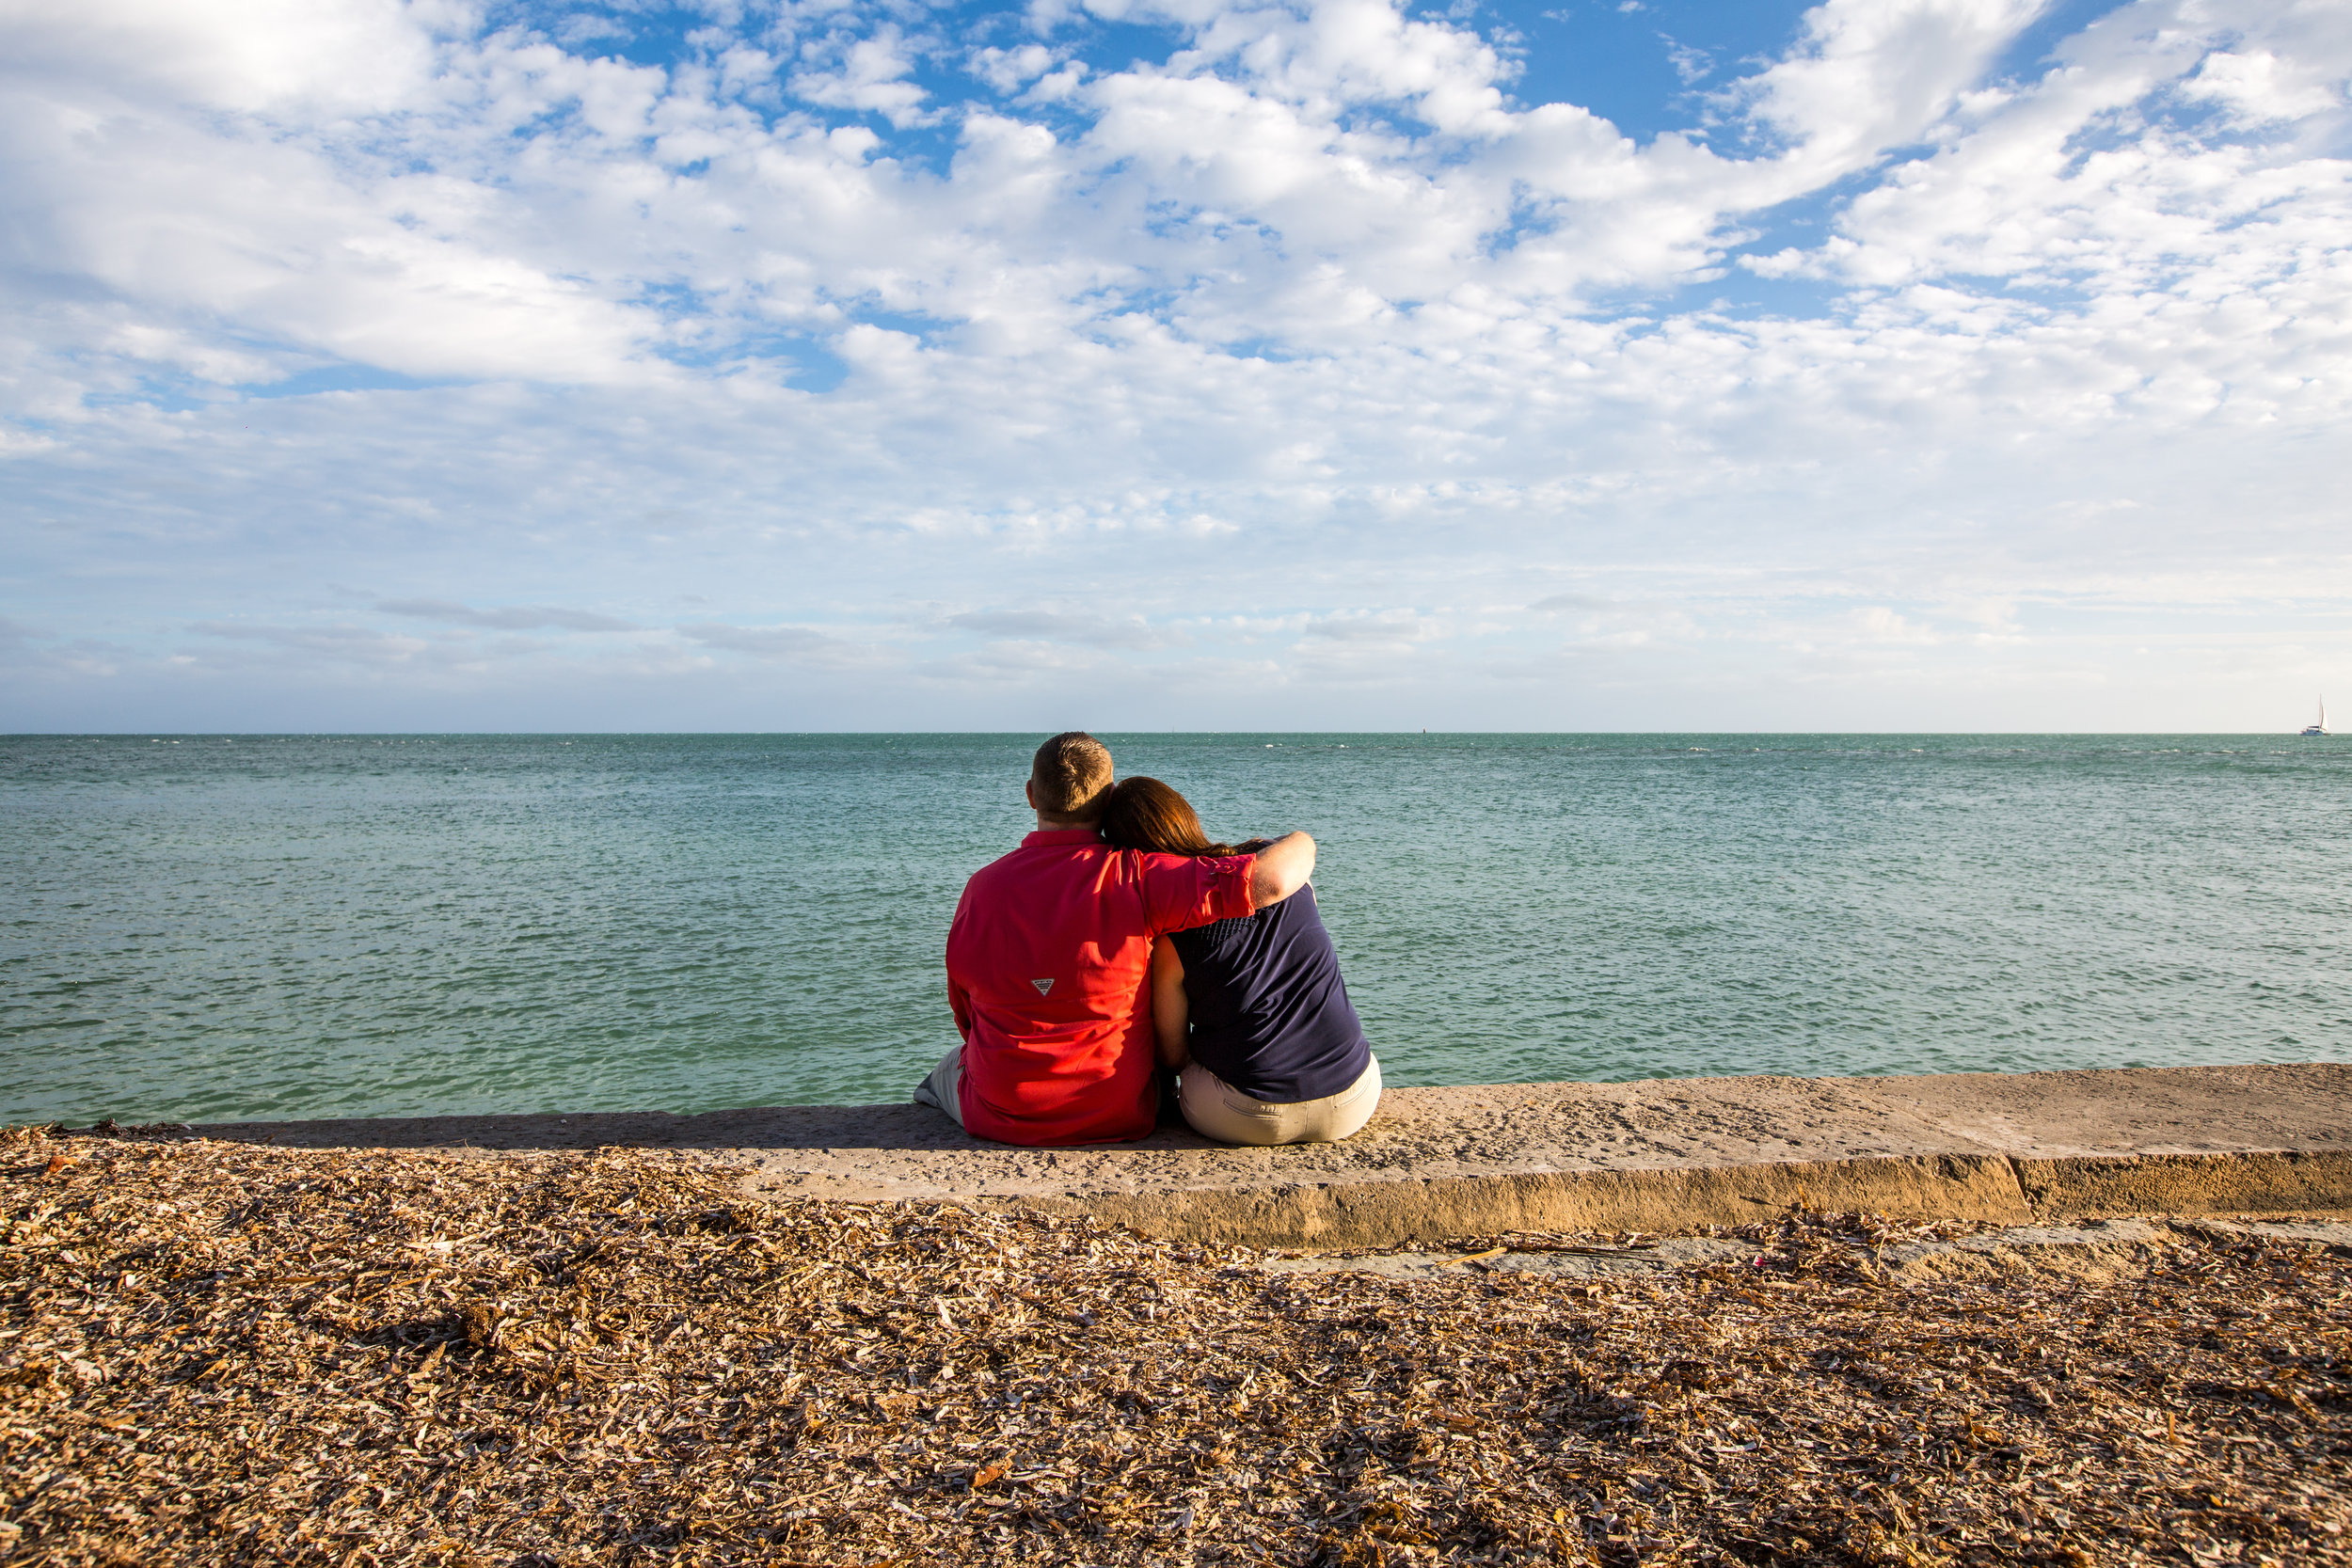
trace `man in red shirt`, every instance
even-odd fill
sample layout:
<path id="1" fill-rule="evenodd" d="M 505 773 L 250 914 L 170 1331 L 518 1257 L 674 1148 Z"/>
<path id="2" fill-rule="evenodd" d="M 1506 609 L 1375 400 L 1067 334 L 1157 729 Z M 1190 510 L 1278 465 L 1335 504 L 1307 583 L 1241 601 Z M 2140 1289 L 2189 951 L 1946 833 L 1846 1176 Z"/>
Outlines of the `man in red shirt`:
<path id="1" fill-rule="evenodd" d="M 1305 832 L 1291 833 L 1251 855 L 1202 858 L 1119 849 L 1101 842 L 1094 826 L 1113 779 L 1110 752 L 1090 735 L 1073 731 L 1047 740 L 1037 752 L 1025 791 L 1039 826 L 1016 849 L 971 877 L 952 922 L 946 950 L 949 999 L 962 1040 L 915 1091 L 915 1101 L 942 1109 L 976 1136 L 1022 1145 L 1061 1146 L 1136 1139 L 1152 1132 L 1158 1111 L 1148 979 L 1153 938 L 1228 918 L 1242 918 L 1290 896 L 1312 873 L 1315 844 Z"/>

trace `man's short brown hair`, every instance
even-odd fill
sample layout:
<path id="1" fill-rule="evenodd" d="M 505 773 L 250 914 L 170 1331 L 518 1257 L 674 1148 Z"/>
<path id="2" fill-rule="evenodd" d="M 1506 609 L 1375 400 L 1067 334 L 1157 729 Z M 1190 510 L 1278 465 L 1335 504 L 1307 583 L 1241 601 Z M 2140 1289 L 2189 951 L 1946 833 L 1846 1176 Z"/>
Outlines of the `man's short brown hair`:
<path id="1" fill-rule="evenodd" d="M 1106 746 L 1086 732 L 1064 732 L 1046 740 L 1036 752 L 1031 775 L 1037 809 L 1048 816 L 1074 821 L 1090 821 L 1100 815 L 1113 777 L 1113 761 Z"/>

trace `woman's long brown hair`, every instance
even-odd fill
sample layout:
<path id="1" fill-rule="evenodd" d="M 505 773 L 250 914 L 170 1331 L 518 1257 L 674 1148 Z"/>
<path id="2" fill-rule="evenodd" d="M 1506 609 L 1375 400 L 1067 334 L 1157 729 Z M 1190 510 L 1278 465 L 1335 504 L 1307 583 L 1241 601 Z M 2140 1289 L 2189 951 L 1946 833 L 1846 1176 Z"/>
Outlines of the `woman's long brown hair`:
<path id="1" fill-rule="evenodd" d="M 1118 782 L 1109 792 L 1098 830 L 1104 841 L 1118 847 L 1195 856 L 1225 856 L 1238 852 L 1232 847 L 1208 840 L 1197 813 L 1178 791 L 1152 777 L 1139 776 Z"/>

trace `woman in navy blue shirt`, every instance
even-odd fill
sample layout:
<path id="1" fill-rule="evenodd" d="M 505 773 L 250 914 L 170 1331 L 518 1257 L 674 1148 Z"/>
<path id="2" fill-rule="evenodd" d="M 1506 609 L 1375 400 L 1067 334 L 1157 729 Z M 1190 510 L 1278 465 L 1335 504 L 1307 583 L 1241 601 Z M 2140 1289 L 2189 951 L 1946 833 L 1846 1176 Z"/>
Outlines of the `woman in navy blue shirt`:
<path id="1" fill-rule="evenodd" d="M 1245 919 L 1231 919 L 1156 940 L 1152 963 L 1152 1011 L 1161 1061 L 1180 1072 L 1179 1101 L 1187 1123 L 1205 1136 L 1232 1143 L 1258 1145 L 1338 1141 L 1358 1132 L 1375 1113 L 1381 1087 L 1379 1069 L 1350 1003 L 1311 886 Z M 1208 842 L 1197 815 L 1181 794 L 1154 778 L 1136 777 L 1114 785 L 1099 826 L 1104 840 L 1122 848 L 1219 857 L 1249 850 Z"/>

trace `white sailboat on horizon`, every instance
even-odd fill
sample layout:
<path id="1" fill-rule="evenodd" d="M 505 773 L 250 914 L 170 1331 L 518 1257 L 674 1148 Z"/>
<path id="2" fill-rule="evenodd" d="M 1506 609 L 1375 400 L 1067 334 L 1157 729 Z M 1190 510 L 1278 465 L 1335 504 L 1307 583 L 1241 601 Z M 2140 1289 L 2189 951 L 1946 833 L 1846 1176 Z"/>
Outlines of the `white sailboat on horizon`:
<path id="1" fill-rule="evenodd" d="M 2298 732 L 2302 736 L 2325 736 L 2330 734 L 2327 727 L 2324 696 L 2320 697 L 2317 721 Z"/>

